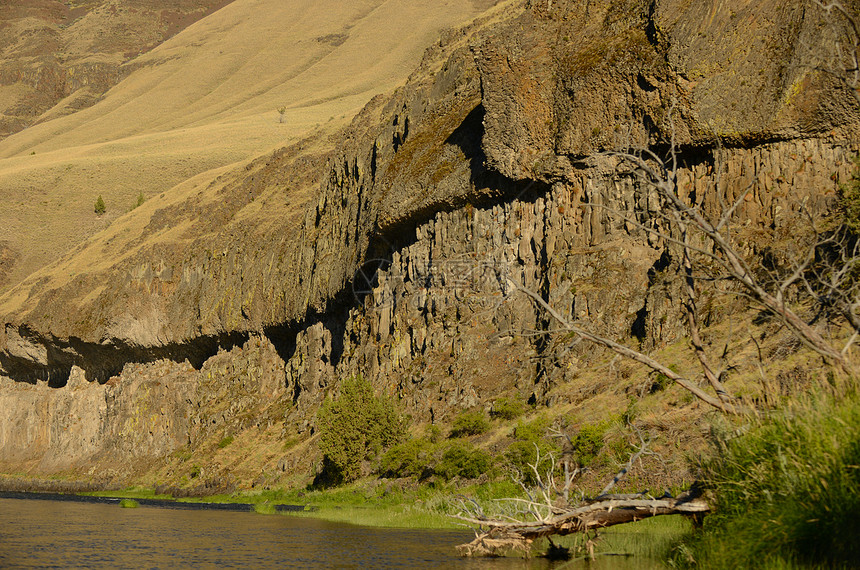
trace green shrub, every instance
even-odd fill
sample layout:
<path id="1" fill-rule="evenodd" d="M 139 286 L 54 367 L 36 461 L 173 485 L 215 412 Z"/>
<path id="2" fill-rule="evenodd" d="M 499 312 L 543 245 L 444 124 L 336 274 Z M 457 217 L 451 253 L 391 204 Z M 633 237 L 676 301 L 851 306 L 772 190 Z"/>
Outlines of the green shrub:
<path id="1" fill-rule="evenodd" d="M 649 393 L 653 394 L 664 390 L 668 387 L 674 382 L 662 373 L 658 373 L 656 377 L 649 390 Z"/>
<path id="2" fill-rule="evenodd" d="M 537 480 L 531 465 L 535 465 L 542 476 L 552 465 L 552 460 L 559 457 L 560 449 L 558 445 L 545 437 L 549 426 L 549 420 L 543 415 L 530 422 L 519 422 L 512 434 L 516 441 L 511 444 L 505 452 L 505 460 L 508 466 L 519 473 L 526 484 L 536 484 Z"/>
<path id="3" fill-rule="evenodd" d="M 518 473 L 523 482 L 532 485 L 537 484 L 537 478 L 531 466 L 535 464 L 542 477 L 552 465 L 553 458 L 558 459 L 560 449 L 545 439 L 527 441 L 519 440 L 512 443 L 505 452 L 505 460 L 508 466 Z M 536 462 L 540 453 L 540 461 Z"/>
<path id="4" fill-rule="evenodd" d="M 693 538 L 683 549 L 683 558 L 703 568 L 784 567 L 799 563 L 830 567 L 850 567 L 860 559 L 860 442 L 860 398 L 853 394 L 843 401 L 820 397 L 784 412 L 735 439 L 717 438 L 717 456 L 704 464 L 702 478 L 713 494 L 715 512 L 704 519 L 704 533 Z"/>
<path id="5" fill-rule="evenodd" d="M 501 397 L 495 400 L 490 413 L 491 417 L 509 421 L 515 419 L 525 413 L 526 409 L 526 405 L 521 401 L 510 398 Z"/>
<path id="6" fill-rule="evenodd" d="M 388 477 L 422 477 L 432 472 L 433 457 L 436 447 L 429 441 L 423 438 L 417 438 L 393 446 L 387 450 L 380 460 L 378 471 L 381 475 Z"/>
<path id="7" fill-rule="evenodd" d="M 550 424 L 549 419 L 545 416 L 541 415 L 530 422 L 519 421 L 513 432 L 513 437 L 519 440 L 530 441 L 537 441 L 545 436 Z"/>
<path id="8" fill-rule="evenodd" d="M 388 449 L 380 459 L 377 473 L 385 477 L 412 477 L 423 479 L 435 474 L 447 480 L 457 476 L 465 478 L 475 478 L 490 470 L 493 464 L 492 458 L 487 452 L 477 449 L 467 442 L 457 441 L 440 442 L 438 427 L 431 425 L 425 431 L 424 436 L 397 444 Z"/>
<path id="9" fill-rule="evenodd" d="M 442 433 L 440 428 L 436 425 L 431 424 L 426 427 L 425 434 L 426 439 L 433 443 L 438 443 L 442 438 Z"/>
<path id="10" fill-rule="evenodd" d="M 172 455 L 177 459 L 182 462 L 189 460 L 192 456 L 192 452 L 186 448 L 182 448 L 177 450 Z"/>
<path id="11" fill-rule="evenodd" d="M 140 506 L 138 501 L 133 499 L 125 498 L 120 501 L 119 504 L 121 508 L 137 508 Z"/>
<path id="12" fill-rule="evenodd" d="M 106 206 L 104 201 L 101 195 L 99 195 L 94 205 L 94 212 L 98 215 L 103 215 L 106 211 Z"/>
<path id="13" fill-rule="evenodd" d="M 450 437 L 454 438 L 459 437 L 482 434 L 489 430 L 490 426 L 489 421 L 482 411 L 477 410 L 473 411 L 463 412 L 456 417 L 453 423 Z"/>
<path id="14" fill-rule="evenodd" d="M 145 201 L 145 197 L 143 193 L 144 192 L 140 192 L 138 196 L 134 205 L 132 206 L 132 210 L 142 205 Z"/>
<path id="15" fill-rule="evenodd" d="M 231 444 L 234 440 L 234 437 L 231 435 L 229 435 L 220 440 L 218 444 L 218 448 L 221 449 L 225 448 Z"/>
<path id="16" fill-rule="evenodd" d="M 634 423 L 639 414 L 638 403 L 638 399 L 631 397 L 628 402 L 628 405 L 624 412 L 620 415 L 620 421 L 623 426 L 626 426 Z"/>
<path id="17" fill-rule="evenodd" d="M 393 403 L 387 398 L 374 396 L 370 383 L 359 377 L 342 382 L 339 399 L 334 400 L 327 398 L 318 413 L 319 447 L 324 455 L 323 469 L 314 484 L 319 485 L 335 485 L 354 480 L 361 476 L 361 462 L 375 457 L 384 449 L 405 439 L 405 427 L 403 418 L 398 414 Z"/>
<path id="18" fill-rule="evenodd" d="M 493 463 L 492 458 L 489 453 L 475 448 L 466 442 L 459 441 L 451 443 L 443 453 L 441 459 L 435 467 L 434 472 L 447 480 L 457 476 L 464 478 L 473 479 L 491 470 Z"/>
<path id="19" fill-rule="evenodd" d="M 604 445 L 604 436 L 609 426 L 610 421 L 603 421 L 596 424 L 586 424 L 580 428 L 578 432 L 570 438 L 575 458 L 582 465 L 591 465 L 596 459 Z"/>
<path id="20" fill-rule="evenodd" d="M 657 373 L 654 381 L 649 389 L 649 393 L 653 394 L 665 390 L 675 382 L 662 373 Z M 679 367 L 674 364 L 668 366 L 668 368 L 675 373 L 679 373 Z"/>

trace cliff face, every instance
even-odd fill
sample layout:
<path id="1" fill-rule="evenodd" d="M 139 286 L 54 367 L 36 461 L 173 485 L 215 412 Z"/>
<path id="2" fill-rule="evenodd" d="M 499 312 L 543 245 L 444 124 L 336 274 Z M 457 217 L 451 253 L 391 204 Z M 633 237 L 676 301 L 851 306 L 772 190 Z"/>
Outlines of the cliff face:
<path id="1" fill-rule="evenodd" d="M 565 349 L 562 335 L 531 334 L 553 328 L 525 297 L 513 295 L 506 278 L 526 285 L 564 313 L 613 338 L 637 337 L 645 348 L 661 347 L 682 337 L 675 272 L 678 261 L 669 243 L 642 229 L 661 227 L 657 198 L 606 151 L 639 147 L 665 151 L 674 139 L 680 165 L 678 186 L 712 213 L 750 189 L 737 213 L 739 234 L 752 256 L 796 231 L 805 210 L 819 217 L 831 207 L 839 181 L 848 177 L 860 118 L 856 93 L 839 80 L 837 52 L 847 30 L 804 2 L 767 1 L 708 4 L 603 0 L 508 3 L 466 29 L 446 33 L 405 85 L 390 97 L 373 99 L 332 148 L 314 138 L 257 161 L 206 188 L 194 189 L 180 207 L 148 206 L 149 222 L 139 236 L 107 232 L 50 270 L 30 278 L 0 299 L 6 325 L 0 337 L 0 366 L 9 379 L 1 386 L 0 453 L 8 469 L 27 464 L 37 473 L 96 464 L 94 473 L 106 473 L 105 453 L 177 463 L 171 451 L 202 449 L 227 433 L 255 434 L 261 455 L 238 466 L 212 460 L 213 486 L 241 468 L 273 474 L 306 466 L 294 451 L 283 451 L 271 441 L 310 434 L 316 407 L 341 378 L 362 373 L 382 391 L 396 396 L 415 419 L 434 421 L 502 394 L 519 393 L 541 404 L 577 403 L 588 394 L 558 390 L 601 357 L 582 346 Z M 126 478 L 137 471 L 130 465 L 114 475 Z M 717 321 L 732 308 L 713 308 Z"/>

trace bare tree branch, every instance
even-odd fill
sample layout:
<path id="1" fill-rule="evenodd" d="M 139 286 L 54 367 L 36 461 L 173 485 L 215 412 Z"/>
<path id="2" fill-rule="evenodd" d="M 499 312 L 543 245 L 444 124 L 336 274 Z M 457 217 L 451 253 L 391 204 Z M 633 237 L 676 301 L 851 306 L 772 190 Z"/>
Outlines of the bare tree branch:
<path id="1" fill-rule="evenodd" d="M 640 431 L 634 427 L 635 430 L 640 439 L 641 445 L 637 452 L 631 456 L 625 465 L 615 476 L 601 491 L 598 496 L 598 498 L 602 498 L 606 496 L 613 487 L 619 482 L 620 482 L 646 450 L 647 448 L 647 442 L 642 436 Z"/>
<path id="2" fill-rule="evenodd" d="M 509 516 L 510 509 L 498 515 L 489 515 L 474 501 L 459 500 L 460 511 L 452 517 L 476 527 L 476 536 L 474 540 L 457 548 L 463 556 L 495 556 L 511 550 L 527 552 L 535 539 L 557 535 L 561 536 L 640 520 L 654 516 L 669 514 L 697 514 L 709 512 L 709 506 L 700 496 L 696 486 L 676 498 L 665 496 L 657 499 L 649 497 L 645 493 L 625 494 L 607 494 L 645 452 L 647 444 L 639 432 L 642 445 L 630 458 L 625 466 L 595 499 L 583 499 L 573 504 L 566 501 L 560 505 L 554 504 L 548 492 L 556 489 L 551 475 L 557 466 L 554 461 L 543 479 L 537 468 L 538 461 L 531 465 L 538 479 L 538 489 L 543 501 L 533 501 L 534 493 L 530 494 L 530 499 L 513 498 L 496 500 L 503 505 L 525 505 L 527 509 L 518 509 L 520 518 Z"/>
<path id="3" fill-rule="evenodd" d="M 731 279 L 746 290 L 750 297 L 784 321 L 788 327 L 794 331 L 808 347 L 814 350 L 848 374 L 853 374 L 853 368 L 849 360 L 827 340 L 787 305 L 783 294 L 785 289 L 798 278 L 793 274 L 779 282 L 774 293 L 770 292 L 765 284 L 756 277 L 755 273 L 720 228 L 728 228 L 726 213 L 722 214 L 719 222 L 714 226 L 697 207 L 687 206 L 676 192 L 674 172 L 650 150 L 642 154 L 649 157 L 653 165 L 637 154 L 615 152 L 610 154 L 632 165 L 639 172 L 642 180 L 653 187 L 677 216 L 676 224 L 682 232 L 689 226 L 702 234 L 713 245 L 722 265 Z M 683 239 L 685 250 L 694 251 L 688 239 Z M 674 148 L 672 153 L 673 169 L 676 160 Z"/>
<path id="4" fill-rule="evenodd" d="M 546 311 L 568 331 L 584 339 L 607 348 L 622 356 L 641 363 L 664 375 L 678 384 L 704 402 L 726 413 L 737 413 L 735 406 L 712 396 L 701 390 L 698 386 L 649 356 L 614 341 L 590 332 L 575 325 L 560 314 L 536 293 L 508 278 L 508 283 L 511 288 L 522 292 L 530 297 L 542 308 Z"/>
<path id="5" fill-rule="evenodd" d="M 477 527 L 475 539 L 467 544 L 460 545 L 456 549 L 464 556 L 496 556 L 511 550 L 527 552 L 536 539 L 555 535 L 562 536 L 636 521 L 659 515 L 678 514 L 698 514 L 710 512 L 710 506 L 700 498 L 698 489 L 694 487 L 678 497 L 647 498 L 644 493 L 617 495 L 602 494 L 595 500 L 586 500 L 574 505 L 567 504 L 564 508 L 553 507 L 551 512 L 541 513 L 533 509 L 523 513 L 530 516 L 514 519 L 507 515 L 487 516 L 471 507 L 462 509 L 454 518 Z M 511 497 L 507 502 L 520 502 L 543 508 L 547 506 Z M 644 445 L 628 462 L 631 467 L 644 449 Z"/>
<path id="6" fill-rule="evenodd" d="M 730 402 L 731 398 L 719 379 L 720 373 L 715 372 L 706 353 L 699 333 L 698 314 L 696 303 L 696 285 L 693 276 L 693 264 L 689 245 L 689 232 L 686 224 L 679 221 L 685 246 L 683 252 L 683 265 L 685 277 L 685 290 L 687 298 L 685 306 L 692 345 L 706 378 L 720 399 L 726 403 Z"/>
<path id="7" fill-rule="evenodd" d="M 835 71 L 835 75 L 841 78 L 851 87 L 855 89 L 860 85 L 860 27 L 858 21 L 857 14 L 849 12 L 840 0 L 830 0 L 826 2 L 822 0 L 812 0 L 812 2 L 820 7 L 830 16 L 835 11 L 841 15 L 848 25 L 850 36 L 848 40 L 849 45 L 847 54 L 843 53 L 843 47 L 837 43 L 840 58 L 844 69 Z"/>

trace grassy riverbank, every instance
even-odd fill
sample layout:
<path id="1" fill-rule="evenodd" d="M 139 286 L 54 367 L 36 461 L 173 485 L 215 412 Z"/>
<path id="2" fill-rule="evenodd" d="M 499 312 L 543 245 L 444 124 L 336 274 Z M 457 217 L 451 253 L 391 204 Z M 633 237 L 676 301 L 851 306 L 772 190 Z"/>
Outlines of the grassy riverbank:
<path id="1" fill-rule="evenodd" d="M 331 489 L 315 490 L 304 490 L 292 489 L 243 492 L 194 498 L 174 498 L 169 495 L 158 495 L 152 488 L 136 487 L 123 490 L 86 493 L 81 495 L 130 499 L 153 499 L 195 503 L 238 503 L 252 505 L 256 513 L 273 514 L 277 512 L 276 505 L 290 505 L 303 506 L 305 510 L 286 513 L 290 516 L 311 517 L 326 520 L 373 527 L 439 529 L 463 528 L 461 524 L 450 516 L 454 511 L 450 501 L 455 494 L 463 494 L 485 500 L 516 494 L 518 489 L 511 483 L 504 481 L 455 488 L 445 485 L 437 486 L 416 485 L 404 490 L 376 479 L 364 479 L 351 484 Z"/>
<path id="2" fill-rule="evenodd" d="M 456 488 L 444 484 L 437 487 L 421 485 L 402 490 L 391 490 L 392 485 L 372 479 L 364 479 L 346 486 L 316 491 L 278 490 L 176 499 L 177 502 L 207 503 L 240 503 L 253 505 L 255 511 L 264 515 L 312 518 L 334 522 L 381 528 L 440 529 L 460 529 L 467 531 L 467 527 L 449 515 L 456 511 L 451 499 L 459 494 L 485 501 L 516 494 L 517 488 L 511 481 L 499 481 Z M 692 532 L 691 522 L 680 516 L 666 516 L 610 528 L 588 536 L 577 535 L 553 539 L 554 545 L 570 549 L 571 558 L 586 560 L 589 541 L 593 541 L 596 560 L 590 568 L 660 568 L 678 542 Z M 119 492 L 99 493 L 94 495 L 140 499 L 170 499 L 146 488 L 134 488 Z M 276 504 L 303 505 L 307 510 L 286 512 L 277 511 Z M 549 544 L 545 539 L 535 544 L 534 555 L 546 551 Z"/>
<path id="3" fill-rule="evenodd" d="M 639 559 L 669 560 L 676 565 L 703 568 L 743 567 L 794 568 L 814 566 L 847 567 L 860 558 L 860 548 L 855 538 L 860 535 L 860 426 L 860 392 L 851 383 L 786 400 L 776 408 L 756 415 L 714 422 L 711 450 L 691 457 L 715 512 L 705 518 L 703 529 L 697 531 L 682 517 L 663 517 L 601 531 L 595 552 L 633 554 Z M 456 521 L 447 516 L 453 513 L 451 498 L 460 493 L 484 501 L 517 495 L 518 490 L 509 480 L 460 488 L 444 485 L 434 488 L 418 486 L 405 490 L 392 490 L 382 482 L 366 481 L 331 490 L 286 495 L 292 500 L 301 500 L 320 509 L 316 512 L 301 515 L 374 526 L 456 527 Z M 571 548 L 575 556 L 581 554 L 587 537 L 567 537 L 555 543 Z"/>
<path id="4" fill-rule="evenodd" d="M 852 567 L 860 558 L 860 520 L 857 515 L 860 511 L 860 395 L 854 386 L 834 394 L 820 394 L 796 398 L 768 416 L 751 419 L 739 428 L 716 436 L 716 452 L 703 463 L 702 480 L 709 490 L 714 513 L 705 518 L 703 532 L 689 537 L 678 549 L 677 563 L 698 568 L 755 567 L 766 568 L 823 567 Z"/>

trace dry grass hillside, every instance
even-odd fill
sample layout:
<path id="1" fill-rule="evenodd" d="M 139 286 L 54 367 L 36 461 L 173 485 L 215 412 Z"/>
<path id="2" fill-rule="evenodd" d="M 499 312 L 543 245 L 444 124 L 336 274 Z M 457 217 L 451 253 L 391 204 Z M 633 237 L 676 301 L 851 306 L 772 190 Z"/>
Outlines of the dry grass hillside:
<path id="1" fill-rule="evenodd" d="M 186 199 L 188 187 L 201 188 L 227 170 L 310 135 L 343 126 L 371 97 L 400 85 L 442 29 L 461 24 L 495 3 L 487 1 L 422 3 L 416 0 L 367 0 L 351 2 L 296 0 L 236 0 L 122 66 L 125 77 L 95 104 L 70 114 L 51 116 L 0 142 L 0 293 L 23 278 L 63 256 L 76 245 L 130 211 L 141 192 L 147 199 L 158 196 L 162 206 Z M 124 224 L 128 227 L 144 225 L 152 208 L 140 208 Z M 95 215 L 93 204 L 100 194 L 108 207 L 104 216 Z M 127 33 L 107 28 L 106 33 Z M 283 120 L 277 109 L 284 107 Z"/>
<path id="2" fill-rule="evenodd" d="M 72 2 L 57 0 L 17 0 L 0 4 L 0 140 L 31 125 L 91 106 L 127 72 L 120 68 L 124 63 L 150 50 L 194 22 L 224 6 L 233 0 L 79 0 Z"/>

